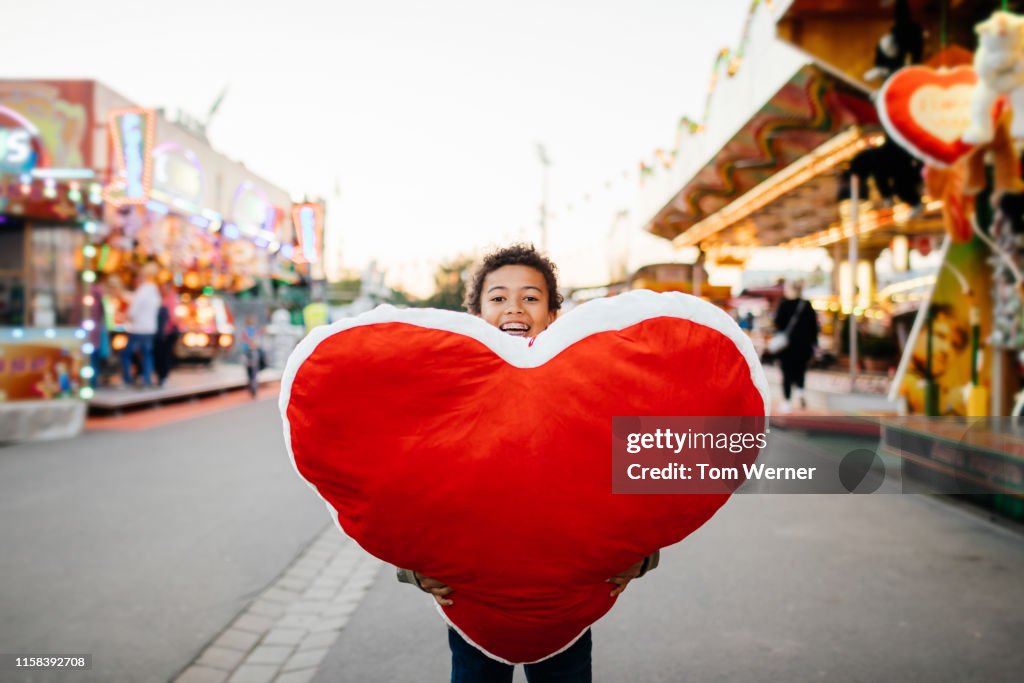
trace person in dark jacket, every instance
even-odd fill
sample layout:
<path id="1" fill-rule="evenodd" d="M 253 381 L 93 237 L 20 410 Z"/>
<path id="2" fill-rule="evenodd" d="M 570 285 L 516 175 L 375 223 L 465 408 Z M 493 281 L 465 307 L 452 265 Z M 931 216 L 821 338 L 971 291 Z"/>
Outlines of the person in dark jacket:
<path id="1" fill-rule="evenodd" d="M 158 314 L 158 327 L 155 341 L 154 352 L 155 370 L 159 386 L 164 387 L 175 360 L 174 350 L 180 334 L 175 311 L 178 301 L 176 290 L 172 282 L 165 282 L 161 289 L 161 304 Z"/>
<path id="2" fill-rule="evenodd" d="M 778 332 L 788 331 L 788 344 L 778 355 L 782 371 L 784 400 L 781 407 L 781 413 L 789 413 L 792 409 L 791 400 L 794 386 L 796 390 L 796 398 L 802 408 L 806 408 L 806 399 L 804 394 L 805 376 L 808 364 L 813 356 L 817 342 L 819 327 L 816 314 L 810 303 L 802 298 L 802 282 L 787 282 L 784 294 L 785 298 L 780 303 L 775 313 L 774 324 Z"/>

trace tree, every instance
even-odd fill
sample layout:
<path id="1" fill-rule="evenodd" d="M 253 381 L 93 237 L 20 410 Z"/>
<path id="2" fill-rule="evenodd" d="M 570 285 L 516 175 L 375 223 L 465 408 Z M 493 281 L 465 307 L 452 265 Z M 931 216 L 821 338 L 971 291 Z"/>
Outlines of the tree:
<path id="1" fill-rule="evenodd" d="M 424 305 L 421 301 L 411 294 L 400 288 L 391 288 L 391 295 L 388 302 L 398 307 L 419 307 Z"/>
<path id="2" fill-rule="evenodd" d="M 417 304 L 421 306 L 443 309 L 460 311 L 464 310 L 463 304 L 466 292 L 466 280 L 473 262 L 471 258 L 464 256 L 459 256 L 440 264 L 434 277 L 435 283 L 435 292 L 430 296 Z"/>

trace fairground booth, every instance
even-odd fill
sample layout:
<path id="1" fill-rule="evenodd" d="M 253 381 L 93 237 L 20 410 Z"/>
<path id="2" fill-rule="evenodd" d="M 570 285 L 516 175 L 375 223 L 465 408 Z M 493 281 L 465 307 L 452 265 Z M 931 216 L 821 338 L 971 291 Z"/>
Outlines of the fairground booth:
<path id="1" fill-rule="evenodd" d="M 770 246 L 781 260 L 814 249 L 831 263 L 830 274 L 808 281 L 804 291 L 823 325 L 819 346 L 838 377 L 849 376 L 845 394 L 884 382 L 894 418 L 883 426 L 883 443 L 922 478 L 972 484 L 1014 514 L 1024 514 L 1024 439 L 1008 416 L 1021 413 L 1024 334 L 1021 318 L 1024 182 L 1020 181 L 1019 148 L 1024 132 L 1024 115 L 1011 131 L 1013 94 L 985 91 L 985 76 L 972 68 L 977 24 L 1024 37 L 1024 18 L 993 13 L 1012 3 L 973 1 L 753 0 L 739 47 L 719 54 L 702 117 L 680 122 L 675 148 L 651 163 L 634 214 L 637 225 L 682 247 L 696 247 L 712 275 L 720 264 L 735 268 Z M 767 281 L 750 286 L 732 303 L 779 299 L 782 285 Z M 755 343 L 773 333 L 770 314 L 752 326 Z M 971 115 L 984 106 L 988 125 L 971 131 Z M 1024 54 L 1014 53 L 1009 62 L 1024 63 Z"/>
<path id="2" fill-rule="evenodd" d="M 113 368 L 118 350 L 125 345 L 124 319 L 129 295 L 137 283 L 142 264 L 158 263 L 160 288 L 180 333 L 175 354 L 180 358 L 212 358 L 233 346 L 235 320 L 229 302 L 236 294 L 265 291 L 272 282 L 297 283 L 322 261 L 323 205 L 293 205 L 288 193 L 211 148 L 202 126 L 188 120 L 172 120 L 161 111 L 143 108 L 96 81 L 0 81 L 0 345 L 0 405 L 10 417 L 0 438 L 34 436 L 61 421 L 45 418 L 44 402 L 57 410 L 81 410 L 74 398 L 90 399 L 100 374 Z"/>

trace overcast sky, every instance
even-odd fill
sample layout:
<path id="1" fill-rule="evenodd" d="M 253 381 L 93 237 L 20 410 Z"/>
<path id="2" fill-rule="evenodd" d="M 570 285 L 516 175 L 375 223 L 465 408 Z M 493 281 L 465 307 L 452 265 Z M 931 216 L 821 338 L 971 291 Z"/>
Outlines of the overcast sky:
<path id="1" fill-rule="evenodd" d="M 202 118 L 226 83 L 230 88 L 208 134 L 213 145 L 291 192 L 317 194 L 329 198 L 330 245 L 344 267 L 360 269 L 373 258 L 418 290 L 436 261 L 516 238 L 537 239 L 542 176 L 535 143 L 543 142 L 551 159 L 549 244 L 569 283 L 598 284 L 607 280 L 608 225 L 570 219 L 588 193 L 593 203 L 620 201 L 622 189 L 605 189 L 658 147 L 671 147 L 680 115 L 700 115 L 714 57 L 720 47 L 736 47 L 750 0 L 522 0 L 518 2 L 381 0 L 362 2 L 314 0 L 178 0 L 174 2 L 34 0 L 4 4 L 0 59 L 3 77 L 96 78 L 143 105 L 182 108 Z"/>

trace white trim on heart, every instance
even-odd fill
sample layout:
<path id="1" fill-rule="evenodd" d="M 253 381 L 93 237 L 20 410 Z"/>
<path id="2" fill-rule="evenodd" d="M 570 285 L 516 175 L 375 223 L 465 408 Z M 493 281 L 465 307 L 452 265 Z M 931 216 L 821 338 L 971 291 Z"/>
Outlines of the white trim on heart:
<path id="1" fill-rule="evenodd" d="M 586 626 L 581 632 L 562 648 L 546 656 L 536 660 L 528 662 L 513 662 L 495 655 L 477 644 L 470 638 L 456 625 L 449 619 L 441 606 L 431 597 L 431 601 L 436 609 L 448 626 L 454 630 L 468 643 L 490 658 L 507 665 L 534 664 L 547 660 L 567 650 L 575 644 L 594 624 Z"/>
<path id="2" fill-rule="evenodd" d="M 283 374 L 279 404 L 282 416 L 286 415 L 291 386 L 299 368 L 321 342 L 333 335 L 359 326 L 398 322 L 425 328 L 442 330 L 473 338 L 486 346 L 509 364 L 521 368 L 537 367 L 549 361 L 574 343 L 599 332 L 621 330 L 651 318 L 670 317 L 688 320 L 718 331 L 733 342 L 746 360 L 754 384 L 763 397 L 767 415 L 770 405 L 767 382 L 757 355 L 750 340 L 727 313 L 702 299 L 677 292 L 657 293 L 645 290 L 636 290 L 615 297 L 594 300 L 581 305 L 558 319 L 531 344 L 526 339 L 506 334 L 475 316 L 458 312 L 432 309 L 398 309 L 389 305 L 382 305 L 367 313 L 313 329 L 290 355 Z"/>
<path id="3" fill-rule="evenodd" d="M 470 314 L 436 309 L 399 309 L 389 305 L 382 305 L 364 314 L 315 328 L 302 340 L 289 357 L 282 377 L 279 404 L 288 454 L 297 473 L 292 449 L 287 411 L 292 384 L 301 365 L 326 338 L 353 328 L 374 324 L 398 322 L 460 334 L 477 340 L 511 365 L 522 368 L 539 367 L 576 342 L 597 333 L 624 329 L 648 319 L 670 317 L 688 320 L 716 330 L 735 344 L 748 365 L 752 382 L 762 396 L 766 417 L 770 411 L 770 393 L 763 369 L 751 341 L 730 316 L 721 309 L 697 297 L 676 292 L 656 293 L 646 290 L 635 290 L 615 297 L 593 300 L 579 306 L 558 319 L 531 344 L 527 339 L 511 336 Z"/>

